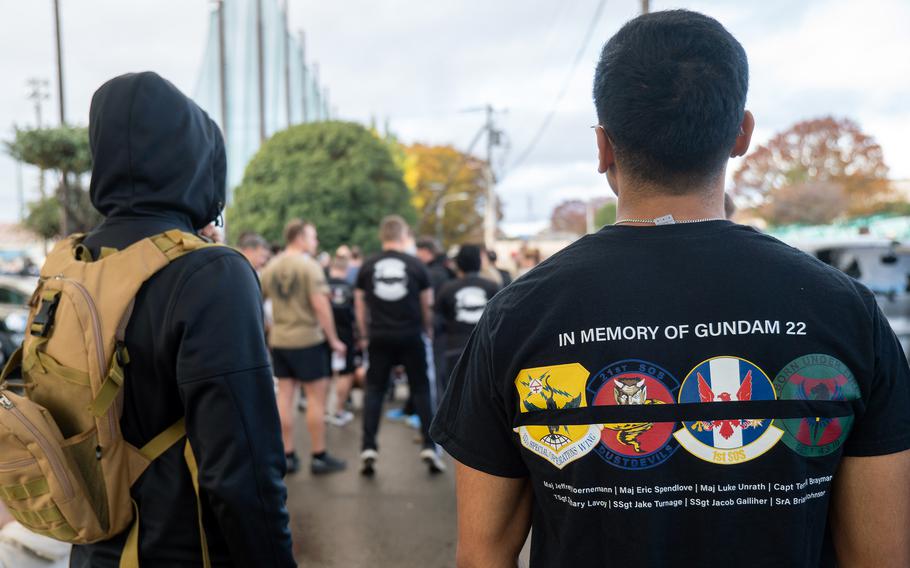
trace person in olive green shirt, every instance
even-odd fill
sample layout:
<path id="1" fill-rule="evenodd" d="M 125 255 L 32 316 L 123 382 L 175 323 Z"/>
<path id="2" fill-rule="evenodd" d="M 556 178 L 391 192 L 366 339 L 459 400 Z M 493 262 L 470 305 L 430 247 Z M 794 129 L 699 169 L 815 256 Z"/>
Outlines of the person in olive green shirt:
<path id="1" fill-rule="evenodd" d="M 289 474 L 296 472 L 301 465 L 294 449 L 294 428 L 296 412 L 297 382 L 302 383 L 307 401 L 306 423 L 311 437 L 312 460 L 311 471 L 314 475 L 344 470 L 346 463 L 327 453 L 325 446 L 325 410 L 329 379 L 331 375 L 331 351 L 344 355 L 347 348 L 337 335 L 328 294 L 329 290 L 324 271 L 313 257 L 318 249 L 317 228 L 311 223 L 296 219 L 289 222 L 285 229 L 286 249 L 268 263 L 262 275 L 263 294 L 272 301 L 274 321 L 269 336 L 273 367 L 278 380 L 278 407 Z"/>

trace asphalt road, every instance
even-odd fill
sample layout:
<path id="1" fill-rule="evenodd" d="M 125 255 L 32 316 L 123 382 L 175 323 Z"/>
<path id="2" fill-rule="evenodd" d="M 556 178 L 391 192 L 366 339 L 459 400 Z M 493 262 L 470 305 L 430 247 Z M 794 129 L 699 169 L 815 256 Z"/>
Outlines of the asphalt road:
<path id="1" fill-rule="evenodd" d="M 297 451 L 301 455 L 303 467 L 300 472 L 288 477 L 289 507 L 295 554 L 300 566 L 307 568 L 455 568 L 456 517 L 452 461 L 446 456 L 449 471 L 433 477 L 418 457 L 420 445 L 414 442 L 417 431 L 402 423 L 383 419 L 379 436 L 380 454 L 375 478 L 364 478 L 359 474 L 360 415 L 357 411 L 357 420 L 341 428 L 327 425 L 327 443 L 329 451 L 348 462 L 347 471 L 325 476 L 312 476 L 309 471 L 309 440 L 301 412 L 297 426 Z"/>

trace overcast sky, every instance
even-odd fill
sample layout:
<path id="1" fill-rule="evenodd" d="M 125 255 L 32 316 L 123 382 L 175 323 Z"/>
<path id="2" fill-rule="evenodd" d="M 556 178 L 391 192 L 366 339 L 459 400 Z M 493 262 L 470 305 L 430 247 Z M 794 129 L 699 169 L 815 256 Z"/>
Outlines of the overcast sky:
<path id="1" fill-rule="evenodd" d="M 506 220 L 512 223 L 547 218 L 554 204 L 565 198 L 605 196 L 609 191 L 604 178 L 596 173 L 594 138 L 588 127 L 596 122 L 590 92 L 594 65 L 603 43 L 640 8 L 639 0 L 608 0 L 574 76 L 568 75 L 599 0 L 461 0 L 454 2 L 418 0 L 289 0 L 292 29 L 306 29 L 309 59 L 318 61 L 341 118 L 367 122 L 373 116 L 407 142 L 452 143 L 464 150 L 482 123 L 483 116 L 461 110 L 488 103 L 507 111 L 496 117 L 509 142 L 499 192 L 506 205 Z M 798 120 L 830 114 L 853 118 L 882 145 L 893 178 L 910 178 L 910 7 L 908 0 L 821 0 L 802 2 L 787 0 L 651 0 L 652 10 L 683 7 L 701 11 L 718 19 L 743 43 L 751 63 L 749 106 L 757 118 L 756 145 Z M 67 117 L 71 123 L 86 123 L 91 92 L 107 79 L 126 71 L 155 70 L 192 95 L 203 55 L 211 3 L 203 0 L 62 0 Z M 26 79 L 35 77 L 51 79 L 51 99 L 44 104 L 45 121 L 57 122 L 52 6 L 51 0 L 0 0 L 0 138 L 9 140 L 13 124 L 34 125 L 34 106 L 26 97 Z M 4 154 L 0 158 L 0 222 L 16 219 L 17 165 Z M 534 151 L 519 168 L 509 167 L 527 146 L 567 80 L 567 91 L 550 125 Z M 23 175 L 27 199 L 34 197 L 37 174 L 26 167 Z"/>

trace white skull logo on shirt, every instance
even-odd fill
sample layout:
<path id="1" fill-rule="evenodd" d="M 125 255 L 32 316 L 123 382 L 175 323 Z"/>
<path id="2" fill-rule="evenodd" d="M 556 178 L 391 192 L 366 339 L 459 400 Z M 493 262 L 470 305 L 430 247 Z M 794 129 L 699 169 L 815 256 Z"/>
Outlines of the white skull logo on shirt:
<path id="1" fill-rule="evenodd" d="M 403 299 L 408 293 L 408 279 L 406 265 L 402 260 L 395 258 L 386 258 L 378 261 L 375 265 L 373 277 L 374 293 L 376 297 L 382 300 L 391 302 Z"/>
<path id="2" fill-rule="evenodd" d="M 455 320 L 466 324 L 475 325 L 479 322 L 488 300 L 486 291 L 482 288 L 474 286 L 468 286 L 455 293 Z"/>

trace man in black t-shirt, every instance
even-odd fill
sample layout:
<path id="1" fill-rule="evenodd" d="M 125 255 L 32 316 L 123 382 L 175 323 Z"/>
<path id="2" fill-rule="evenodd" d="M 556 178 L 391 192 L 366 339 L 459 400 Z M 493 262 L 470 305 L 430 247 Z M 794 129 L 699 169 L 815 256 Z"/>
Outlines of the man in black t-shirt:
<path id="1" fill-rule="evenodd" d="M 441 388 L 445 389 L 448 377 L 468 341 L 470 335 L 480 319 L 487 304 L 499 289 L 497 285 L 477 275 L 482 265 L 481 248 L 475 245 L 463 245 L 456 256 L 455 261 L 460 273 L 460 277 L 443 285 L 436 300 L 435 308 L 441 319 L 445 337 L 442 368 L 444 373 L 440 381 Z"/>
<path id="2" fill-rule="evenodd" d="M 380 230 L 383 251 L 365 262 L 358 275 L 355 296 L 355 310 L 363 348 L 367 351 L 369 360 L 365 401 L 361 460 L 363 475 L 374 475 L 378 455 L 377 437 L 384 398 L 387 394 L 392 367 L 403 364 L 407 374 L 409 393 L 421 422 L 422 446 L 420 457 L 428 466 L 431 473 L 440 473 L 446 468 L 427 432 L 433 416 L 431 389 L 434 378 L 431 349 L 433 292 L 427 270 L 417 258 L 404 252 L 410 233 L 407 223 L 396 214 L 383 219 Z"/>
<path id="3" fill-rule="evenodd" d="M 442 286 L 447 282 L 453 279 L 454 275 L 446 265 L 446 258 L 445 254 L 440 253 L 440 248 L 437 242 L 431 238 L 424 237 L 419 239 L 416 244 L 417 251 L 417 258 L 426 266 L 434 292 L 434 294 L 438 294 Z"/>
<path id="4" fill-rule="evenodd" d="M 513 567 L 533 520 L 531 567 L 567 566 L 792 568 L 841 566 L 910 567 L 910 370 L 899 343 L 868 289 L 841 273 L 757 231 L 724 220 L 724 174 L 728 158 L 745 154 L 755 125 L 745 107 L 748 80 L 747 58 L 740 44 L 715 20 L 687 10 L 645 14 L 629 22 L 605 45 L 594 79 L 599 167 L 618 197 L 617 223 L 572 244 L 502 290 L 487 307 L 452 376 L 431 434 L 457 461 L 459 566 Z"/>

